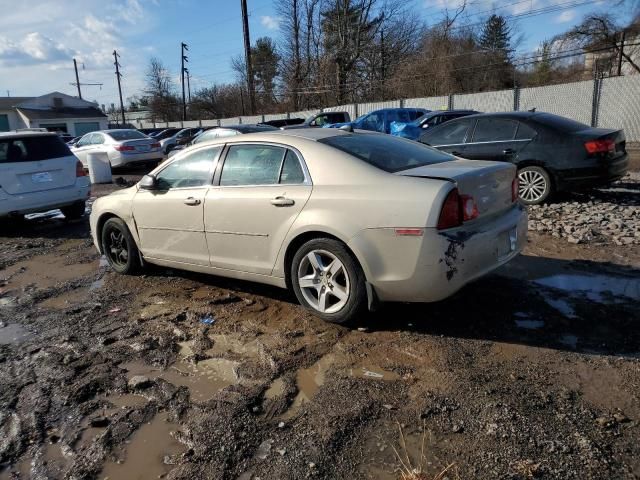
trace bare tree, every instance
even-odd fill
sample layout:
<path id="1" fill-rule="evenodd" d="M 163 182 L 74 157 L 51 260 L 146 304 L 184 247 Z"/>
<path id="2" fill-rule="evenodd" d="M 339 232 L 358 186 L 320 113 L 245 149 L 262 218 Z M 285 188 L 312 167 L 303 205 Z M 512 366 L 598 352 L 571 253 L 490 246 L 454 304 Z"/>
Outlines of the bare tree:
<path id="1" fill-rule="evenodd" d="M 148 104 L 153 118 L 165 121 L 172 121 L 179 118 L 179 100 L 175 92 L 175 87 L 168 72 L 161 61 L 157 57 L 152 57 L 149 62 L 146 75 L 146 85 L 144 93 L 148 99 Z"/>

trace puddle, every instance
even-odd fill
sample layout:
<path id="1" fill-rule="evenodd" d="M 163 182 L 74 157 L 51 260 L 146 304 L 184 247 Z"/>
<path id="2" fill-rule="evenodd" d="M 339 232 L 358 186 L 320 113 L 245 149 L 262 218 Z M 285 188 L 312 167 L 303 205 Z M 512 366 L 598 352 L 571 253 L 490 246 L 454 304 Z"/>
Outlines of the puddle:
<path id="1" fill-rule="evenodd" d="M 32 335 L 22 325 L 18 324 L 8 324 L 0 328 L 0 345 L 18 344 L 28 339 Z"/>
<path id="2" fill-rule="evenodd" d="M 283 378 L 278 378 L 274 380 L 270 387 L 266 390 L 264 395 L 266 399 L 273 399 L 278 397 L 284 394 L 285 390 L 285 384 Z"/>
<path id="3" fill-rule="evenodd" d="M 211 356 L 224 356 L 225 354 L 232 353 L 254 358 L 260 355 L 261 344 L 256 340 L 245 343 L 228 335 L 214 334 L 210 334 L 209 337 L 213 342 L 213 347 L 205 352 Z"/>
<path id="4" fill-rule="evenodd" d="M 304 403 L 311 401 L 319 389 L 326 382 L 326 374 L 329 369 L 337 363 L 338 359 L 335 354 L 327 354 L 312 366 L 310 368 L 298 370 L 296 378 L 298 393 L 288 410 L 282 416 L 283 419 L 291 418 Z M 347 369 L 349 376 L 357 378 L 365 378 L 369 380 L 392 380 L 400 378 L 392 372 L 385 371 L 375 366 L 354 366 Z"/>
<path id="5" fill-rule="evenodd" d="M 543 293 L 543 297 L 546 303 L 566 317 L 569 318 L 578 318 L 573 307 L 564 299 L 559 299 L 551 297 L 549 294 Z"/>
<path id="6" fill-rule="evenodd" d="M 149 423 L 141 426 L 133 435 L 128 443 L 127 448 L 117 454 L 122 463 L 110 462 L 106 464 L 98 478 L 113 480 L 125 479 L 130 480 L 142 480 L 158 478 L 164 478 L 172 466 L 164 464 L 164 457 L 180 454 L 185 448 L 171 434 L 177 430 L 177 425 L 167 422 L 168 416 L 167 412 L 161 412 Z"/>
<path id="7" fill-rule="evenodd" d="M 139 362 L 132 362 L 120 365 L 128 371 L 128 378 L 138 375 L 143 375 L 153 379 L 161 378 L 177 386 L 186 386 L 190 392 L 191 399 L 198 402 L 206 401 L 212 398 L 217 392 L 226 387 L 237 383 L 238 379 L 235 370 L 239 363 L 219 358 L 213 358 L 200 361 L 196 364 L 184 361 L 178 361 L 163 371 Z M 182 348 L 181 353 L 187 354 L 188 350 Z"/>
<path id="8" fill-rule="evenodd" d="M 141 309 L 139 313 L 139 317 L 147 320 L 156 318 L 173 313 L 175 309 L 170 305 L 166 304 L 164 300 L 158 300 L 157 302 L 146 306 Z"/>
<path id="9" fill-rule="evenodd" d="M 3 297 L 1 298 L 0 299 L 0 307 L 8 307 L 16 305 L 16 299 L 12 297 Z"/>
<path id="10" fill-rule="evenodd" d="M 516 327 L 526 329 L 538 329 L 543 328 L 545 324 L 543 320 L 523 319 L 516 319 L 515 321 Z"/>
<path id="11" fill-rule="evenodd" d="M 98 270 L 98 262 L 81 263 L 68 265 L 64 263 L 66 257 L 55 254 L 49 254 L 35 257 L 31 259 L 17 263 L 7 268 L 3 273 L 3 277 L 7 279 L 7 285 L 6 290 L 20 290 L 32 284 L 42 289 L 52 287 L 58 283 L 76 280 Z"/>
<path id="12" fill-rule="evenodd" d="M 606 303 L 610 302 L 610 296 L 618 298 L 623 297 L 634 300 L 640 300 L 640 279 L 634 279 L 601 275 L 560 274 L 534 280 L 536 284 L 581 295 L 585 295 L 589 300 L 599 303 Z"/>
<path id="13" fill-rule="evenodd" d="M 24 479 L 30 479 L 31 465 L 30 459 L 25 459 L 16 464 L 3 469 L 0 467 L 0 480 L 14 480 L 15 478 Z"/>
<path id="14" fill-rule="evenodd" d="M 49 443 L 46 447 L 44 455 L 44 460 L 47 464 L 47 468 L 50 473 L 56 473 L 61 475 L 65 469 L 67 465 L 68 461 L 62 452 L 61 445 L 58 443 L 53 444 Z"/>
<path id="15" fill-rule="evenodd" d="M 85 288 L 77 288 L 49 298 L 43 301 L 40 305 L 45 308 L 56 309 L 61 310 L 86 301 L 88 290 Z"/>

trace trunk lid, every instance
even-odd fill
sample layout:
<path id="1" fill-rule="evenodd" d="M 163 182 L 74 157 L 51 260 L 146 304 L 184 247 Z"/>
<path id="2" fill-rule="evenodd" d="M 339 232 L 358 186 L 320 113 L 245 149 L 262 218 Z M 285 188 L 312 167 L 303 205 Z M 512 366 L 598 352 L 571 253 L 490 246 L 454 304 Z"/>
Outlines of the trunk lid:
<path id="1" fill-rule="evenodd" d="M 57 136 L 31 136 L 25 137 L 0 139 L 0 188 L 10 195 L 19 195 L 67 187 L 76 183 L 76 165 L 78 160 Z"/>
<path id="2" fill-rule="evenodd" d="M 127 140 L 119 142 L 118 143 L 123 146 L 133 147 L 134 149 L 133 151 L 137 153 L 145 153 L 150 151 L 159 149 L 159 145 L 152 149 L 152 144 L 156 144 L 160 143 L 156 140 L 151 138 L 144 138 L 146 139 L 141 139 Z"/>
<path id="3" fill-rule="evenodd" d="M 469 195 L 473 197 L 477 206 L 479 218 L 506 210 L 513 205 L 512 196 L 512 183 L 516 173 L 516 167 L 509 163 L 456 159 L 456 160 L 432 164 L 394 173 L 398 175 L 440 179 L 455 182 L 461 195 Z"/>

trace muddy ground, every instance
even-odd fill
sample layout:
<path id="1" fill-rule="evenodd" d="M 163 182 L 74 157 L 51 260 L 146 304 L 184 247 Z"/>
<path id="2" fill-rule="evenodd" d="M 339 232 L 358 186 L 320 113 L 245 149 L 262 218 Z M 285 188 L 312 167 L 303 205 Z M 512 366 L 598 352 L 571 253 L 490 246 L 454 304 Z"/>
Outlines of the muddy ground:
<path id="1" fill-rule="evenodd" d="M 434 476 L 448 467 L 445 479 L 640 479 L 640 253 L 638 247 L 601 243 L 573 245 L 545 234 L 532 233 L 524 254 L 507 266 L 468 286 L 448 301 L 430 305 L 388 304 L 350 329 L 324 323 L 300 308 L 286 291 L 254 284 L 152 267 L 141 276 L 122 277 L 110 271 L 96 253 L 89 236 L 87 219 L 68 223 L 53 213 L 19 223 L 3 224 L 0 239 L 0 478 L 141 479 L 399 479 L 406 467 Z M 640 209 L 640 184 L 636 192 L 619 198 L 631 207 Z M 120 186 L 96 186 L 93 195 L 102 195 Z M 125 174 L 125 180 L 136 180 L 143 171 Z"/>

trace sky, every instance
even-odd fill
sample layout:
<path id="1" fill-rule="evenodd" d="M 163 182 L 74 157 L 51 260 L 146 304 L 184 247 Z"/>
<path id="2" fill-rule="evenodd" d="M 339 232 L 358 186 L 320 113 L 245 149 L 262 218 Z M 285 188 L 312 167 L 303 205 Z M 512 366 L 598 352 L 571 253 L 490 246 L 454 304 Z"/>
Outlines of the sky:
<path id="1" fill-rule="evenodd" d="M 181 42 L 187 42 L 192 91 L 212 84 L 235 81 L 235 74 L 231 67 L 231 58 L 243 54 L 243 42 L 240 0 L 0 0 L 0 95 L 35 96 L 57 91 L 77 96 L 72 59 L 78 60 L 80 83 L 102 83 L 102 86 L 82 86 L 83 98 L 107 105 L 118 102 L 117 84 L 113 63 L 113 51 L 117 50 L 121 67 L 124 100 L 142 92 L 145 72 L 151 56 L 159 57 L 179 84 Z M 467 15 L 470 22 L 480 22 L 493 12 L 505 15 L 526 15 L 510 22 L 514 33 L 523 35 L 519 51 L 532 52 L 542 42 L 580 22 L 584 15 L 593 11 L 609 11 L 614 0 L 467 0 Z M 251 41 L 263 36 L 271 36 L 278 42 L 280 20 L 275 11 L 276 0 L 247 0 Z M 464 0 L 410 0 L 414 10 L 428 23 L 436 22 L 447 8 L 451 12 Z M 640 5 L 640 0 L 626 0 L 623 8 L 616 10 L 622 18 L 628 18 Z M 558 11 L 541 15 L 525 16 L 552 5 L 558 6 Z"/>

